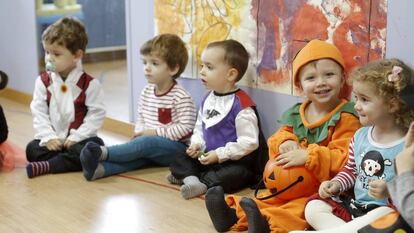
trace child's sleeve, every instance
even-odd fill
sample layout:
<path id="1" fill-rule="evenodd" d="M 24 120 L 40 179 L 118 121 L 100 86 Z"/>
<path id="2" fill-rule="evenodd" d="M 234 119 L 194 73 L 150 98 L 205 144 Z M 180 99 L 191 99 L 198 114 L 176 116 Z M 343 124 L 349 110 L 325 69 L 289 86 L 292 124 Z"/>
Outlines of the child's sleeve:
<path id="1" fill-rule="evenodd" d="M 135 124 L 134 133 L 138 133 L 143 131 L 144 129 L 145 131 L 145 124 L 144 119 L 142 115 L 143 104 L 142 103 L 142 94 L 141 92 L 141 96 L 138 102 L 137 114 L 137 118 Z"/>
<path id="2" fill-rule="evenodd" d="M 409 172 L 405 172 L 397 176 L 391 181 L 387 185 L 390 196 L 394 204 L 405 220 L 414 230 L 414 205 L 411 203 L 414 203 L 414 185 L 413 187 L 414 179 L 414 170 Z"/>
<path id="3" fill-rule="evenodd" d="M 299 144 L 299 141 L 297 137 L 293 132 L 293 128 L 288 126 L 283 126 L 276 131 L 273 135 L 269 137 L 268 141 L 269 155 L 269 159 L 273 159 L 279 155 L 279 148 L 282 143 L 288 140 L 292 140 L 298 142 Z"/>
<path id="4" fill-rule="evenodd" d="M 329 142 L 327 146 L 323 146 L 316 144 L 309 144 L 307 149 L 308 157 L 305 166 L 308 170 L 312 171 L 318 180 L 321 181 L 328 180 L 339 172 L 345 164 L 347 160 L 348 156 L 349 142 L 350 144 L 351 139 L 356 131 L 360 126 L 359 120 L 353 115 L 349 113 L 341 113 L 341 119 L 337 123 L 331 137 L 331 141 Z"/>
<path id="5" fill-rule="evenodd" d="M 34 90 L 33 99 L 30 105 L 31 111 L 33 118 L 33 125 L 35 132 L 35 138 L 40 140 L 39 146 L 45 146 L 48 141 L 52 139 L 56 139 L 58 138 L 52 126 L 50 119 L 49 112 L 49 108 L 47 104 L 47 90 L 40 77 L 38 77 L 36 81 Z"/>
<path id="6" fill-rule="evenodd" d="M 215 150 L 219 159 L 219 163 L 229 160 L 238 160 L 247 155 L 259 147 L 259 135 L 258 120 L 256 114 L 252 108 L 246 108 L 239 112 L 235 119 L 237 138 L 237 142 L 228 142 L 224 147 L 220 147 Z"/>
<path id="7" fill-rule="evenodd" d="M 0 144 L 7 140 L 8 134 L 8 127 L 7 123 L 3 110 L 2 106 L 0 106 Z"/>
<path id="8" fill-rule="evenodd" d="M 199 110 L 196 123 L 194 128 L 193 133 L 191 137 L 191 142 L 190 144 L 200 145 L 200 150 L 203 151 L 205 150 L 205 142 L 202 127 L 202 119 L 201 110 Z"/>
<path id="9" fill-rule="evenodd" d="M 175 103 L 173 112 L 175 111 L 173 118 L 172 124 L 168 124 L 168 125 L 164 127 L 160 127 L 156 128 L 156 132 L 158 136 L 162 136 L 174 141 L 179 141 L 185 138 L 190 137 L 193 131 L 196 120 L 196 111 L 195 106 L 190 96 L 177 96 L 177 99 Z"/>
<path id="10" fill-rule="evenodd" d="M 102 88 L 98 80 L 94 78 L 90 83 L 88 88 L 85 93 L 86 95 L 85 105 L 87 106 L 87 112 L 83 122 L 78 129 L 71 129 L 68 139 L 72 141 L 78 142 L 97 135 L 97 131 L 101 128 L 105 117 L 106 112 L 104 102 L 104 96 Z"/>
<path id="11" fill-rule="evenodd" d="M 350 189 L 354 186 L 357 175 L 357 171 L 355 162 L 354 151 L 354 138 L 353 138 L 350 144 L 349 149 L 349 155 L 347 163 L 342 169 L 332 180 L 335 180 L 339 182 L 341 187 L 340 186 L 340 191 L 343 192 Z"/>

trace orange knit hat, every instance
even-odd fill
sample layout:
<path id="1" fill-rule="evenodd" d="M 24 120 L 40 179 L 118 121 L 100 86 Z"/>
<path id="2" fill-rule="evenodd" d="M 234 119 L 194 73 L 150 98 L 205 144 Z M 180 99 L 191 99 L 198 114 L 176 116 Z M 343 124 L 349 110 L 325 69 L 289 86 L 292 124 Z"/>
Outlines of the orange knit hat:
<path id="1" fill-rule="evenodd" d="M 345 67 L 343 58 L 341 53 L 338 48 L 334 45 L 320 40 L 315 39 L 307 43 L 306 46 L 301 49 L 296 56 L 293 62 L 293 82 L 296 87 L 297 85 L 297 78 L 299 70 L 305 65 L 310 62 L 316 60 L 320 59 L 327 58 L 331 59 L 335 61 L 344 68 Z"/>

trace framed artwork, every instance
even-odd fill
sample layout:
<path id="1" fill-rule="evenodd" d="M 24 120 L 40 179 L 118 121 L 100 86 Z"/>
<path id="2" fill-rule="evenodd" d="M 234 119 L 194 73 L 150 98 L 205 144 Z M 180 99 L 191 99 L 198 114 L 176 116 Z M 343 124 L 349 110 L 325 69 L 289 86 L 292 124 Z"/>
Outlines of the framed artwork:
<path id="1" fill-rule="evenodd" d="M 190 61 L 184 74 L 187 78 L 198 78 L 198 66 L 201 53 L 209 42 L 231 38 L 240 41 L 250 53 L 250 62 L 248 71 L 240 83 L 249 87 L 289 94 L 294 94 L 294 89 L 291 82 L 291 63 L 296 53 L 311 39 L 319 39 L 335 44 L 342 52 L 345 60 L 347 72 L 355 66 L 364 65 L 369 61 L 383 58 L 385 54 L 387 17 L 387 0 L 241 0 L 154 0 L 156 33 L 176 33 L 187 43 L 190 55 Z"/>

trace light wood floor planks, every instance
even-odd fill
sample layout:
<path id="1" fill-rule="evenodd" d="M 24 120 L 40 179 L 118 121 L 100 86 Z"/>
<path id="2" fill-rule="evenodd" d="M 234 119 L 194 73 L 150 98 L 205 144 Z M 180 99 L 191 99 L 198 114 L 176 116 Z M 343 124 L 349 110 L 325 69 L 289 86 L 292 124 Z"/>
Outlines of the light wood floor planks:
<path id="1" fill-rule="evenodd" d="M 0 173 L 0 233 L 24 233 L 28 232 L 41 233 L 70 233 L 74 232 L 79 233 L 89 232 L 96 233 L 119 232 L 123 233 L 134 232 L 192 233 L 215 232 L 205 207 L 204 201 L 200 198 L 189 200 L 182 199 L 177 186 L 169 185 L 165 178 L 168 172 L 168 168 L 150 168 L 126 173 L 121 176 L 115 176 L 88 183 L 80 172 L 42 176 L 32 179 L 28 179 L 24 168 L 16 168 L 12 172 Z M 0 97 L 0 103 L 5 111 L 9 127 L 9 140 L 23 148 L 33 137 L 32 122 L 28 107 L 4 98 Z M 109 144 L 125 142 L 128 138 L 106 131 L 101 131 L 99 135 Z M 239 193 L 251 195 L 252 191 L 246 189 Z"/>

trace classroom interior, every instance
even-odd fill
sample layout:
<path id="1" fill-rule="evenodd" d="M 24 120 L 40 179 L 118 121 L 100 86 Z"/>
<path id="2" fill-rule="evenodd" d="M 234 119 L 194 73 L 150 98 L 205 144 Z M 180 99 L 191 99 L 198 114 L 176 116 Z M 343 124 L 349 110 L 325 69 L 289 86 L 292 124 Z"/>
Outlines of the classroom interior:
<path id="1" fill-rule="evenodd" d="M 159 1 L 155 0 L 136 1 L 132 0 L 107 0 L 47 1 L 5 0 L 0 2 L 0 27 L 4 33 L 0 39 L 0 69 L 6 72 L 10 78 L 8 87 L 0 93 L 0 103 L 4 110 L 9 128 L 9 140 L 23 150 L 33 138 L 34 133 L 29 105 L 34 85 L 35 78 L 44 67 L 40 39 L 41 31 L 49 24 L 63 15 L 71 15 L 81 18 L 86 24 L 90 39 L 88 50 L 84 62 L 85 71 L 99 79 L 103 86 L 107 111 L 107 117 L 99 134 L 108 146 L 123 143 L 131 138 L 139 94 L 146 83 L 139 54 L 139 46 L 155 34 L 154 17 L 154 5 Z M 91 232 L 96 233 L 109 232 L 215 232 L 205 207 L 204 197 L 185 200 L 181 197 L 178 186 L 169 184 L 166 177 L 169 172 L 168 168 L 152 167 L 126 173 L 91 182 L 86 181 L 81 172 L 48 175 L 27 179 L 25 167 L 16 167 L 12 172 L 0 173 L 0 232 Z M 385 57 L 398 57 L 414 67 L 414 47 L 413 43 L 414 33 L 410 24 L 410 9 L 414 9 L 414 2 L 409 0 L 392 1 L 388 0 L 386 49 Z M 303 99 L 294 95 L 241 86 L 258 104 L 265 137 L 269 137 L 279 126 L 276 121 L 287 108 Z M 205 90 L 199 80 L 182 78 L 178 82 L 192 94 L 195 103 L 199 103 Z M 64 11 L 55 5 L 57 1 L 73 4 Z M 237 194 L 253 197 L 253 190 L 245 188 Z"/>

